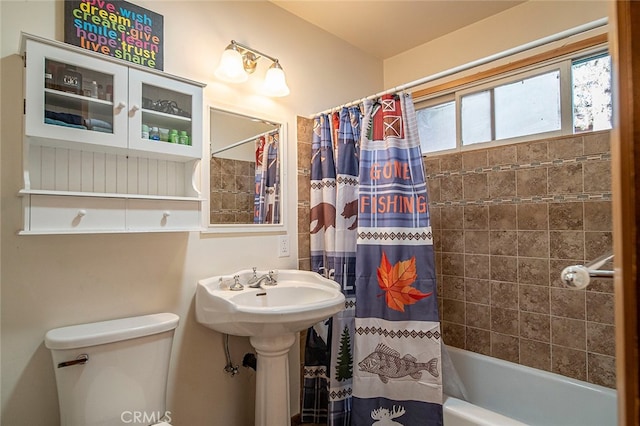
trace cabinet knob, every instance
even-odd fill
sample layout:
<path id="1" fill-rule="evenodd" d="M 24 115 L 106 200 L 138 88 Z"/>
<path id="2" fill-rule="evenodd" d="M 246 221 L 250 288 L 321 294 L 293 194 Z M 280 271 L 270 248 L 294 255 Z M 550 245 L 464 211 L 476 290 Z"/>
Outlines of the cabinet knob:
<path id="1" fill-rule="evenodd" d="M 132 117 L 133 117 L 138 110 L 140 110 L 140 106 L 136 104 L 134 104 L 129 111 L 129 116 Z"/>
<path id="2" fill-rule="evenodd" d="M 120 112 L 125 108 L 126 108 L 126 104 L 125 103 L 121 101 L 114 107 L 114 110 L 116 114 Z"/>
<path id="3" fill-rule="evenodd" d="M 79 209 L 81 210 L 78 210 L 77 216 L 80 217 L 84 217 L 87 213 L 88 212 L 84 209 Z"/>
<path id="4" fill-rule="evenodd" d="M 170 216 L 171 214 L 172 213 L 168 211 L 164 211 L 166 212 L 163 212 L 163 217 L 166 218 Z"/>

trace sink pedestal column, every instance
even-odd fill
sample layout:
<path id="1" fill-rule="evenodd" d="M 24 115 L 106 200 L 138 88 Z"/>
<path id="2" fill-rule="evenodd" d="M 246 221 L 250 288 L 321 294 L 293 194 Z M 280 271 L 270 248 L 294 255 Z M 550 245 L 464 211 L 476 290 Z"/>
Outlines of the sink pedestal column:
<path id="1" fill-rule="evenodd" d="M 252 336 L 250 342 L 257 352 L 256 384 L 255 426 L 289 426 L 291 421 L 290 410 L 288 353 L 295 341 L 295 336 L 292 332 L 284 335 L 266 337 Z"/>

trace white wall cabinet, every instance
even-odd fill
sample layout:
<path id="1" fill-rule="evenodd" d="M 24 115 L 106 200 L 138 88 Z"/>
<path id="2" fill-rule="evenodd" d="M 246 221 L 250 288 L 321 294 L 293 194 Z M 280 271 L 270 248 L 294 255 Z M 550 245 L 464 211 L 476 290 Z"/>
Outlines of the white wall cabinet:
<path id="1" fill-rule="evenodd" d="M 23 54 L 25 58 L 25 109 L 23 155 L 24 188 L 19 192 L 24 198 L 24 234 L 59 233 L 180 231 L 201 229 L 202 196 L 200 190 L 200 161 L 202 157 L 202 84 L 124 62 L 80 48 L 23 33 Z"/>

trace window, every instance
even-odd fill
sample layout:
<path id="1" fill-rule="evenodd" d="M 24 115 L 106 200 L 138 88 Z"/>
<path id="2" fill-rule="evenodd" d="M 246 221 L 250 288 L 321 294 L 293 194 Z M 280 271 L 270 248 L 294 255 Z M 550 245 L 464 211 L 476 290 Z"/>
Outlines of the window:
<path id="1" fill-rule="evenodd" d="M 438 104 L 420 109 L 417 113 L 418 128 L 421 141 L 423 145 L 431 147 L 435 151 L 454 149 L 456 146 L 456 118 L 455 101 L 452 100 L 447 102 Z"/>
<path id="2" fill-rule="evenodd" d="M 581 58 L 563 58 L 550 63 L 506 76 L 495 76 L 489 82 L 478 82 L 456 89 L 446 95 L 416 102 L 416 111 L 423 153 L 457 149 L 483 143 L 510 143 L 538 138 L 598 130 L 610 129 L 612 114 L 611 83 L 611 63 L 609 54 L 600 53 Z"/>
<path id="3" fill-rule="evenodd" d="M 573 122 L 574 133 L 610 129 L 612 120 L 611 81 L 611 59 L 609 55 L 604 55 L 576 61 L 572 65 Z"/>

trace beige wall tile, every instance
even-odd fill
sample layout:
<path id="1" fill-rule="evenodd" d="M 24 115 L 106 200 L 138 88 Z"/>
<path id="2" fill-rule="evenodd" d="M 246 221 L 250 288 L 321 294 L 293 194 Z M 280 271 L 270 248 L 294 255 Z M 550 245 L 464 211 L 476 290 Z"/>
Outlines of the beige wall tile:
<path id="1" fill-rule="evenodd" d="M 488 230 L 488 206 L 480 206 L 473 205 L 469 206 L 464 206 L 464 229 L 469 229 Z"/>
<path id="2" fill-rule="evenodd" d="M 524 338 L 544 342 L 550 342 L 551 336 L 551 318 L 549 315 L 539 314 L 528 312 L 521 312 L 520 321 L 520 336 Z"/>
<path id="3" fill-rule="evenodd" d="M 479 303 L 489 305 L 491 298 L 491 284 L 489 280 L 465 278 L 465 301 L 473 303 Z"/>
<path id="4" fill-rule="evenodd" d="M 521 204 L 517 206 L 517 224 L 519 230 L 548 230 L 549 214 L 546 203 L 528 203 L 526 204 Z"/>
<path id="5" fill-rule="evenodd" d="M 490 276 L 491 280 L 515 283 L 517 282 L 518 268 L 518 258 L 514 256 L 491 256 L 490 261 Z"/>
<path id="6" fill-rule="evenodd" d="M 535 161 L 544 161 L 548 159 L 547 141 L 541 141 L 537 142 L 533 142 L 522 144 L 517 144 L 517 162 L 520 164 L 524 164 L 529 163 Z"/>
<path id="7" fill-rule="evenodd" d="M 549 229 L 554 230 L 583 230 L 583 204 L 575 202 L 569 202 L 565 203 L 553 203 L 549 204 Z"/>
<path id="8" fill-rule="evenodd" d="M 498 205 L 489 205 L 489 230 L 517 230 L 517 206 L 514 204 L 498 204 Z"/>
<path id="9" fill-rule="evenodd" d="M 517 310 L 513 309 L 507 309 L 495 307 L 491 307 L 491 330 L 498 333 L 519 336 L 519 314 Z"/>
<path id="10" fill-rule="evenodd" d="M 550 287 L 533 285 L 527 285 L 519 284 L 519 302 L 520 310 L 524 312 L 531 312 L 543 314 L 550 314 Z"/>
<path id="11" fill-rule="evenodd" d="M 472 169 L 487 167 L 488 163 L 488 156 L 486 150 L 473 150 L 475 151 L 462 152 L 462 166 L 463 170 L 474 170 Z"/>
<path id="12" fill-rule="evenodd" d="M 575 349 L 586 350 L 586 325 L 585 321 L 566 318 L 555 317 L 551 317 L 551 340 L 552 344 L 571 348 Z"/>
<path id="13" fill-rule="evenodd" d="M 616 373 L 615 358 L 612 356 L 608 356 L 591 353 L 587 353 L 588 363 L 588 380 L 589 382 L 615 389 L 616 387 Z"/>
<path id="14" fill-rule="evenodd" d="M 517 154 L 516 145 L 510 145 L 506 146 L 488 149 L 488 166 L 493 166 L 509 164 L 515 164 L 517 161 Z"/>
<path id="15" fill-rule="evenodd" d="M 477 328 L 485 330 L 490 330 L 491 326 L 490 307 L 489 305 L 484 305 L 473 303 L 466 303 L 466 325 L 468 326 Z"/>
<path id="16" fill-rule="evenodd" d="M 491 332 L 484 329 L 480 329 L 472 327 L 466 327 L 466 349 L 474 352 L 486 355 L 491 355 Z"/>
<path id="17" fill-rule="evenodd" d="M 584 320 L 586 316 L 586 310 L 585 306 L 586 302 L 584 291 L 565 288 L 558 288 L 552 287 L 550 290 L 550 314 L 556 316 L 566 318 L 579 319 Z"/>
<path id="18" fill-rule="evenodd" d="M 519 338 L 516 337 L 493 332 L 491 334 L 491 356 L 513 362 L 519 362 Z"/>
<path id="19" fill-rule="evenodd" d="M 533 168 L 531 169 L 525 169 L 517 170 L 516 175 L 517 195 L 521 197 L 532 196 L 539 196 L 547 194 L 547 170 L 543 168 Z"/>
<path id="20" fill-rule="evenodd" d="M 560 374 L 580 380 L 587 380 L 586 363 L 586 352 L 584 351 L 558 346 L 552 345 L 552 367 L 551 371 Z"/>
<path id="21" fill-rule="evenodd" d="M 551 370 L 551 344 L 525 339 L 520 339 L 520 363 L 527 366 L 547 371 Z"/>

